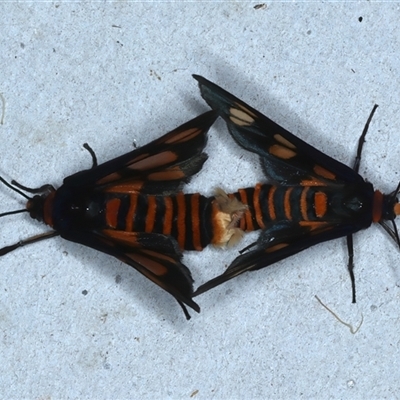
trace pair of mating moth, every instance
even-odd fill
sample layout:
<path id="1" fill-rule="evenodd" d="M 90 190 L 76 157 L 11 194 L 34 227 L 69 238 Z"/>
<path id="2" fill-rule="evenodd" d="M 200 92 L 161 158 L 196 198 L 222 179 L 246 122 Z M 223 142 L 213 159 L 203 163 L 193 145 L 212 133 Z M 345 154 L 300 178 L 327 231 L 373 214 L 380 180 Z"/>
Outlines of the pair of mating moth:
<path id="1" fill-rule="evenodd" d="M 115 257 L 134 268 L 175 297 L 189 319 L 188 306 L 199 313 L 200 309 L 192 298 L 247 271 L 261 269 L 318 243 L 341 237 L 347 237 L 349 257 L 348 267 L 352 283 L 353 303 L 355 294 L 352 234 L 377 221 L 400 246 L 400 240 L 394 220 L 400 211 L 397 195 L 399 188 L 387 196 L 376 190 L 358 174 L 363 145 L 370 121 L 377 106 L 374 106 L 360 139 L 356 158 L 353 168 L 344 165 L 306 143 L 248 105 L 203 77 L 193 76 L 199 83 L 202 96 L 212 109 L 148 144 L 100 165 L 93 150 L 85 144 L 92 157 L 92 168 L 78 172 L 65 178 L 61 187 L 57 189 L 48 184 L 33 190 L 14 181 L 9 183 L 0 177 L 3 184 L 27 198 L 26 209 L 3 213 L 2 216 L 28 211 L 31 217 L 48 225 L 53 230 L 0 249 L 0 256 L 27 244 L 57 236 L 92 248 Z M 200 171 L 208 156 L 203 152 L 207 141 L 207 132 L 218 116 L 224 119 L 233 138 L 243 148 L 259 155 L 268 183 L 262 183 L 227 194 L 220 190 L 213 197 L 206 197 L 198 193 L 184 194 L 180 189 L 192 176 Z M 193 291 L 193 281 L 190 271 L 182 262 L 182 250 L 201 250 L 208 245 L 223 246 L 239 241 L 243 232 L 262 230 L 257 241 L 243 250 L 224 273 L 205 283 Z"/>

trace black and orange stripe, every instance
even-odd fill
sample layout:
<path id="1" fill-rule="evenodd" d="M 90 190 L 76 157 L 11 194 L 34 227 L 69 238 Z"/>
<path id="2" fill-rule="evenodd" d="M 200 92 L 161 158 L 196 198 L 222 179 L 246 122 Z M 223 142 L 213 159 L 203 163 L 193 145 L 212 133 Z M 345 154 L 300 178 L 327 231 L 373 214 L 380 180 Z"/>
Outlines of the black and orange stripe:
<path id="1" fill-rule="evenodd" d="M 119 193 L 104 194 L 104 212 L 100 213 L 95 224 L 103 229 L 107 229 L 110 236 L 112 231 L 156 233 L 171 236 L 176 239 L 181 249 L 200 251 L 209 244 L 213 242 L 214 230 L 213 215 L 219 210 L 214 203 L 215 197 L 208 198 L 197 193 L 193 194 L 185 194 L 181 192 L 175 195 L 168 196 L 150 195 L 138 193 L 131 193 L 127 194 Z"/>
<path id="2" fill-rule="evenodd" d="M 170 196 L 150 195 L 135 192 L 127 193 L 103 193 L 104 212 L 99 214 L 98 219 L 94 222 L 96 226 L 107 229 L 108 235 L 113 236 L 112 231 L 155 233 L 171 236 L 175 239 L 182 250 L 195 250 L 200 251 L 209 244 L 222 245 L 228 242 L 224 238 L 229 230 L 236 224 L 240 230 L 246 232 L 263 229 L 272 222 L 287 221 L 298 223 L 314 223 L 332 221 L 338 218 L 337 214 L 342 212 L 339 206 L 346 199 L 340 198 L 342 191 L 338 191 L 326 186 L 277 186 L 258 183 L 255 187 L 240 189 L 235 193 L 228 195 L 229 201 L 237 198 L 240 204 L 229 211 L 226 210 L 227 206 L 222 206 L 217 197 L 206 197 L 198 193 L 190 194 L 178 193 Z M 238 209 L 241 215 L 235 219 Z"/>
<path id="3" fill-rule="evenodd" d="M 252 188 L 241 189 L 230 196 L 236 198 L 248 207 L 238 225 L 240 229 L 246 232 L 265 228 L 270 222 L 284 221 L 299 222 L 324 222 L 333 220 L 338 218 L 337 213 L 342 211 L 337 207 L 346 199 L 339 199 L 342 192 L 333 190 L 325 186 L 277 186 L 265 184 L 259 184 Z M 335 207 L 331 206 L 335 203 Z"/>
<path id="4" fill-rule="evenodd" d="M 192 300 L 193 282 L 190 271 L 182 262 L 182 249 L 202 250 L 209 243 L 219 244 L 219 235 L 212 235 L 219 230 L 213 226 L 213 220 L 221 221 L 219 228 L 224 233 L 224 227 L 229 224 L 229 216 L 225 212 L 222 219 L 218 217 L 221 212 L 218 203 L 199 194 L 187 195 L 180 192 L 182 188 L 202 167 L 207 158 L 204 148 L 207 142 L 207 132 L 217 117 L 217 113 L 209 111 L 187 122 L 150 143 L 99 165 L 95 153 L 88 145 L 84 145 L 92 157 L 92 168 L 78 172 L 65 178 L 61 187 L 57 189 L 50 185 L 32 189 L 13 182 L 9 183 L 0 177 L 1 182 L 27 199 L 26 209 L 32 218 L 43 221 L 55 231 L 30 238 L 0 249 L 0 257 L 22 246 L 55 236 L 90 247 L 112 256 L 129 265 L 175 297 L 185 313 L 186 317 L 190 318 L 185 305 L 199 312 L 201 308 Z M 0 217 L 16 213 L 12 212 L 0 213 Z M 23 192 L 35 194 L 31 198 Z"/>

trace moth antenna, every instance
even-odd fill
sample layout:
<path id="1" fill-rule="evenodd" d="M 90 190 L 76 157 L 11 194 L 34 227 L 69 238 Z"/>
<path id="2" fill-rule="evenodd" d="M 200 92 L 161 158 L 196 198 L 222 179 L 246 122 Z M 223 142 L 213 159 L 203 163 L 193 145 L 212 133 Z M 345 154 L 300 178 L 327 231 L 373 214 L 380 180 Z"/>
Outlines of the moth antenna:
<path id="1" fill-rule="evenodd" d="M 21 189 L 25 190 L 21 185 L 15 184 L 15 181 L 12 181 L 11 184 L 7 182 L 4 178 L 0 177 L 0 181 L 6 186 L 12 190 L 16 192 L 28 200 L 31 198 L 24 193 L 16 188 L 15 186 L 19 187 Z"/>
<path id="2" fill-rule="evenodd" d="M 396 197 L 398 194 L 400 190 L 400 181 L 398 185 L 396 188 L 391 194 L 391 196 Z"/>
<path id="3" fill-rule="evenodd" d="M 397 243 L 399 247 L 400 249 L 400 240 L 397 227 L 394 221 L 394 219 L 391 220 L 393 227 L 393 231 L 396 243 Z"/>
<path id="4" fill-rule="evenodd" d="M 392 229 L 384 223 L 380 223 L 380 224 L 389 234 L 395 241 L 399 247 L 400 249 L 400 238 L 399 236 L 397 227 L 394 221 L 394 218 L 390 219 L 392 223 L 393 229 Z M 399 194 L 400 188 L 400 181 L 396 188 L 390 195 L 394 204 L 393 210 L 395 217 L 400 214 L 400 204 L 397 199 L 397 195 Z"/>
<path id="5" fill-rule="evenodd" d="M 19 209 L 21 210 L 17 210 L 1 213 L 0 214 L 0 218 L 4 216 L 16 214 L 27 212 L 28 212 L 28 209 Z"/>
<path id="6" fill-rule="evenodd" d="M 44 185 L 38 188 L 30 188 L 23 185 L 12 179 L 11 184 L 29 193 L 35 194 L 38 193 L 50 192 L 55 190 L 53 186 L 49 184 Z M 31 199 L 28 196 L 24 195 L 27 199 Z M 16 191 L 17 191 L 15 188 L 13 189 Z M 20 192 L 19 192 L 19 193 L 23 194 Z"/>
<path id="7" fill-rule="evenodd" d="M 398 234 L 396 224 L 395 226 L 394 220 L 390 220 L 392 223 L 394 227 L 394 229 L 391 229 L 387 224 L 385 221 L 382 221 L 378 222 L 384 229 L 395 242 L 400 246 L 399 243 L 400 242 Z"/>

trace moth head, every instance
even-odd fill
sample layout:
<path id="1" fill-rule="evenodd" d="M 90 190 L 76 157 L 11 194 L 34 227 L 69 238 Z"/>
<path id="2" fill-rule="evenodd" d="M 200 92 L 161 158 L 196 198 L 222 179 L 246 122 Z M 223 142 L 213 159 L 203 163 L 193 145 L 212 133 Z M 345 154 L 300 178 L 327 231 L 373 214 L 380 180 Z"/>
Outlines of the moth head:
<path id="1" fill-rule="evenodd" d="M 29 212 L 31 217 L 40 221 L 44 219 L 45 200 L 54 196 L 55 190 L 51 185 L 45 185 L 40 188 L 36 189 L 27 188 L 13 180 L 11 183 L 0 177 L 0 181 L 6 186 L 26 199 L 27 199 L 26 208 L 0 213 L 0 217 L 21 213 Z M 4 247 L 0 249 L 0 257 L 18 248 L 30 243 L 34 243 L 38 241 L 59 235 L 57 231 L 50 231 L 48 232 L 34 236 L 25 240 L 22 240 L 12 245 Z M 36 194 L 32 197 L 28 196 L 25 192 Z"/>
<path id="2" fill-rule="evenodd" d="M 26 209 L 29 213 L 31 218 L 35 219 L 41 222 L 43 221 L 44 209 L 44 204 L 46 196 L 43 194 L 41 195 L 36 195 L 29 199 L 26 206 Z"/>
<path id="3" fill-rule="evenodd" d="M 398 230 L 394 220 L 395 220 L 396 216 L 400 214 L 400 204 L 398 199 L 398 195 L 400 190 L 400 181 L 398 185 L 393 192 L 388 195 L 382 195 L 382 207 L 381 216 L 379 220 L 377 221 L 393 239 L 400 248 L 400 240 Z M 391 224 L 388 223 L 390 220 Z"/>

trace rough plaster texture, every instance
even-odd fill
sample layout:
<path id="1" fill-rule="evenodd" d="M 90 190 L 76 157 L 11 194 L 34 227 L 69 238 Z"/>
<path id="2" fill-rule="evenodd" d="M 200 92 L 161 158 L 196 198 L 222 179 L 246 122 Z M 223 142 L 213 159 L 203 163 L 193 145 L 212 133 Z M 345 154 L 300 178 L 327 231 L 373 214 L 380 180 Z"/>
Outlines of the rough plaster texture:
<path id="1" fill-rule="evenodd" d="M 207 109 L 190 74 L 201 74 L 223 86 L 298 135 L 343 162 L 352 163 L 358 137 L 374 103 L 380 105 L 369 131 L 360 173 L 384 192 L 393 191 L 399 178 L 399 5 L 391 3 L 289 3 L 223 2 L 219 3 L 127 2 L 81 4 L 77 2 L 2 2 L 0 6 L 0 91 L 6 100 L 4 122 L 0 127 L 1 149 L 0 175 L 33 187 L 48 183 L 59 185 L 65 176 L 90 166 L 90 158 L 81 145 L 88 141 L 102 162 L 128 151 L 134 141 L 141 146 Z M 174 300 L 130 268 L 98 252 L 56 238 L 21 249 L 0 259 L 0 392 L 3 398 L 173 399 L 292 398 L 397 398 L 400 379 L 399 331 L 400 289 L 399 252 L 382 230 L 374 227 L 355 236 L 357 304 L 352 305 L 344 239 L 325 243 L 259 272 L 245 275 L 198 298 L 203 311 L 187 322 Z M 186 190 L 210 194 L 217 185 L 232 191 L 264 179 L 256 157 L 235 146 L 221 120 L 211 129 L 208 147 L 209 161 Z M 196 280 L 196 285 L 222 272 L 236 255 L 237 249 L 226 252 L 210 248 L 201 253 L 185 254 L 185 260 Z M 25 215 L 1 219 L 0 244 L 9 244 L 46 229 Z M 19 207 L 24 202 L 5 188 L 0 188 L 2 210 Z M 354 335 L 317 302 L 315 294 L 345 321 L 355 326 L 364 318 L 360 331 Z"/>

